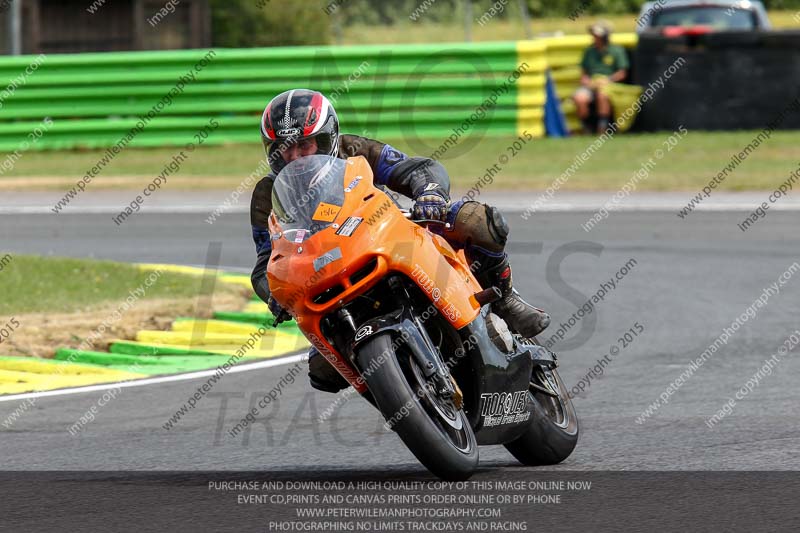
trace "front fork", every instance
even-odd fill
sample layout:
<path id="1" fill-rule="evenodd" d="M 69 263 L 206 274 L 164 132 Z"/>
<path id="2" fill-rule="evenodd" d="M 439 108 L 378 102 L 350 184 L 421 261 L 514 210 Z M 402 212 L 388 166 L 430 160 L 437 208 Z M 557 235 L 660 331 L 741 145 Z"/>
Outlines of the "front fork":
<path id="1" fill-rule="evenodd" d="M 406 342 L 415 360 L 425 377 L 434 383 L 436 396 L 449 399 L 454 397 L 456 393 L 454 382 L 447 367 L 444 363 L 437 348 L 428 334 L 422 322 L 411 308 L 408 313 L 416 328 L 417 335 L 410 335 Z M 401 279 L 393 276 L 389 281 L 389 288 L 405 301 L 411 302 L 411 297 Z"/>
<path id="2" fill-rule="evenodd" d="M 444 363 L 439 351 L 428 334 L 422 322 L 413 309 L 411 297 L 401 278 L 392 275 L 387 281 L 393 294 L 401 305 L 395 310 L 385 315 L 372 318 L 358 326 L 348 309 L 342 308 L 336 313 L 340 324 L 345 325 L 351 330 L 345 337 L 351 337 L 353 341 L 345 352 L 354 366 L 358 367 L 355 361 L 358 346 L 374 335 L 391 332 L 393 348 L 398 336 L 410 352 L 412 360 L 425 379 L 427 392 L 443 400 L 452 400 L 457 409 L 463 405 L 463 395 L 451 375 L 448 366 Z"/>

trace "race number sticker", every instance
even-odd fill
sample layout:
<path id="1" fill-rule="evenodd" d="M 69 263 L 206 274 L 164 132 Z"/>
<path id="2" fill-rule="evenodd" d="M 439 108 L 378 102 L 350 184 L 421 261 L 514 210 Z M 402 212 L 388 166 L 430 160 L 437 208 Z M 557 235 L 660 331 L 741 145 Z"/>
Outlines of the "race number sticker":
<path id="1" fill-rule="evenodd" d="M 312 218 L 313 220 L 325 222 L 331 222 L 335 219 L 339 212 L 341 208 L 341 206 L 330 204 L 324 202 L 320 202 Z"/>

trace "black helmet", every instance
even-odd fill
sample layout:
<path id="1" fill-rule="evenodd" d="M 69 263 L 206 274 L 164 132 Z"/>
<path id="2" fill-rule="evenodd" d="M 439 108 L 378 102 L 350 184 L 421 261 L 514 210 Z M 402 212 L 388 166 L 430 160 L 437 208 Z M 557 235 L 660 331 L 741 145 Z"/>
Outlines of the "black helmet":
<path id="1" fill-rule="evenodd" d="M 293 89 L 279 94 L 270 101 L 263 112 L 261 124 L 261 136 L 271 169 L 277 174 L 286 164 L 279 152 L 280 145 L 290 145 L 304 139 L 315 138 L 318 146 L 317 154 L 326 154 L 334 157 L 338 155 L 338 145 L 339 127 L 338 118 L 332 105 L 322 93 L 307 89 Z"/>

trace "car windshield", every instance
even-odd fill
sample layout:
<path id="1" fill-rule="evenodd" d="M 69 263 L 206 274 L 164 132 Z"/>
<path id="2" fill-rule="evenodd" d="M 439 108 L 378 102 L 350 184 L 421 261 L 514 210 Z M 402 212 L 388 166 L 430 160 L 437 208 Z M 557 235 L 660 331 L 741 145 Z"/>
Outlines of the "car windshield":
<path id="1" fill-rule="evenodd" d="M 756 18 L 754 12 L 743 9 L 723 7 L 703 6 L 705 7 L 691 7 L 667 8 L 653 16 L 652 26 L 656 27 L 673 26 L 681 26 L 686 27 L 702 25 L 711 27 L 718 30 L 752 30 L 756 28 Z"/>
<path id="2" fill-rule="evenodd" d="M 272 191 L 272 209 L 281 225 L 285 238 L 300 242 L 332 224 L 343 204 L 344 198 L 344 187 L 343 183 L 346 165 L 344 160 L 326 155 L 313 155 L 300 158 L 288 164 L 277 176 Z"/>

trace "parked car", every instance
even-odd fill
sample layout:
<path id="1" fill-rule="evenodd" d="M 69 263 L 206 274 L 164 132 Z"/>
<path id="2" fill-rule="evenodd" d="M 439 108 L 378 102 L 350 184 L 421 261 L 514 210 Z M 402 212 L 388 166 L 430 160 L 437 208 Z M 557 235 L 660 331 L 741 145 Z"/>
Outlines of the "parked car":
<path id="1" fill-rule="evenodd" d="M 771 25 L 762 2 L 758 0 L 657 0 L 644 3 L 637 21 L 637 33 L 657 31 L 666 34 L 703 33 L 715 31 L 752 31 L 770 29 Z"/>

